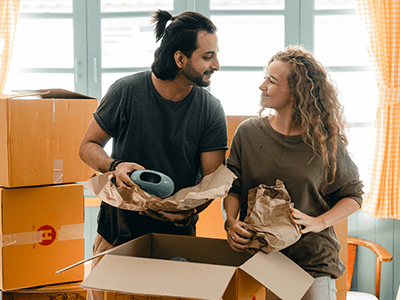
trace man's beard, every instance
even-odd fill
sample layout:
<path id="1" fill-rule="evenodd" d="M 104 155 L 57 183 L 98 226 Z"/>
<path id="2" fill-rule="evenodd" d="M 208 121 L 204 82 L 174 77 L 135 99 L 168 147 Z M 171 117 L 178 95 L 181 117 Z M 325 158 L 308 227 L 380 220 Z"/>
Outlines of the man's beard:
<path id="1" fill-rule="evenodd" d="M 182 75 L 186 77 L 186 78 L 194 83 L 199 86 L 204 87 L 209 86 L 211 82 L 209 80 L 208 82 L 203 80 L 203 78 L 205 75 L 209 75 L 213 73 L 215 71 L 211 70 L 207 71 L 202 74 L 193 68 L 191 64 L 189 63 L 188 63 L 185 69 L 182 70 Z"/>

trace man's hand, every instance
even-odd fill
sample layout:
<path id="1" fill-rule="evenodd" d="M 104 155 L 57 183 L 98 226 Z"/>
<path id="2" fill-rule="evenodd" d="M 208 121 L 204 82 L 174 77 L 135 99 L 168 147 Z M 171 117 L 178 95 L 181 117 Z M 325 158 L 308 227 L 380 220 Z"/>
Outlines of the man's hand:
<path id="1" fill-rule="evenodd" d="M 115 183 L 117 187 L 130 187 L 134 186 L 134 182 L 130 179 L 130 176 L 134 171 L 139 170 L 145 169 L 144 167 L 138 164 L 129 162 L 124 162 L 117 165 L 115 172 Z"/>
<path id="2" fill-rule="evenodd" d="M 177 226 L 185 227 L 189 225 L 192 221 L 194 216 L 197 212 L 196 209 L 191 209 L 191 210 L 176 212 L 157 211 L 149 210 L 144 211 L 140 212 L 141 215 L 145 215 L 161 221 L 173 223 Z"/>

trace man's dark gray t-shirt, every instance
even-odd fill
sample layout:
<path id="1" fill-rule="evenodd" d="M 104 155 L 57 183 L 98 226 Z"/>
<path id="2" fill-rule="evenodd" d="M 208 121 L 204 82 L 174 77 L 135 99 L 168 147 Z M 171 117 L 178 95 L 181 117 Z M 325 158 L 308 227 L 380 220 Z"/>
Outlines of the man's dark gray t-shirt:
<path id="1" fill-rule="evenodd" d="M 150 70 L 122 78 L 114 83 L 100 103 L 98 108 L 93 115 L 99 126 L 113 138 L 113 144 L 112 157 L 118 159 L 139 164 L 146 168 L 164 173 L 173 179 L 175 186 L 174 192 L 196 184 L 200 167 L 200 153 L 217 150 L 227 150 L 227 131 L 226 118 L 221 103 L 206 90 L 200 87 L 194 86 L 188 96 L 178 103 L 163 98 L 156 90 L 152 82 Z M 136 212 L 116 208 L 102 202 L 98 222 L 98 232 L 111 244 L 115 246 L 147 233 L 153 232 L 183 234 L 194 234 L 194 228 L 182 228 L 169 223 L 158 221 L 152 218 L 140 215 Z"/>

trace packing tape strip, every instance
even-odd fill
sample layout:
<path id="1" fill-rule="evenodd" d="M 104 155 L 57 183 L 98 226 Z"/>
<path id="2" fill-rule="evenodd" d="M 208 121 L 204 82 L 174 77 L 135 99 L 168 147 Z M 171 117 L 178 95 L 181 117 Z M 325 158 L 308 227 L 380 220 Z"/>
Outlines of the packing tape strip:
<path id="1" fill-rule="evenodd" d="M 3 247 L 17 245 L 31 244 L 38 243 L 42 242 L 42 235 L 43 237 L 42 231 L 35 231 L 33 232 L 29 232 L 14 234 L 3 235 L 2 238 L 1 243 L 1 247 Z"/>
<path id="2" fill-rule="evenodd" d="M 63 183 L 63 160 L 61 159 L 53 159 L 53 183 L 55 184 L 59 183 Z"/>
<path id="3" fill-rule="evenodd" d="M 30 244 L 41 243 L 43 240 L 44 231 L 33 231 L 32 232 L 28 232 L 13 234 L 1 235 L 0 246 L 1 247 Z M 58 230 L 57 235 L 59 241 L 64 241 L 78 239 L 84 239 L 84 223 L 77 223 L 79 224 L 62 225 L 60 229 Z"/>
<path id="4" fill-rule="evenodd" d="M 65 225 L 61 226 L 60 230 L 58 232 L 58 240 L 61 241 L 79 239 L 83 239 L 84 237 L 84 225 L 82 222 L 81 224 L 77 224 Z"/>
<path id="5" fill-rule="evenodd" d="M 54 98 L 52 98 L 53 110 L 52 122 L 56 122 L 56 99 Z"/>

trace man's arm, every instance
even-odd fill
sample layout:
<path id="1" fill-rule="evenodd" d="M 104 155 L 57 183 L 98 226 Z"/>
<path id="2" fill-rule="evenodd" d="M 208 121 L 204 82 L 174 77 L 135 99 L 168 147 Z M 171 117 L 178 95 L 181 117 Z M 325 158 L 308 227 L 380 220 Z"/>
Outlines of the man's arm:
<path id="1" fill-rule="evenodd" d="M 218 151 L 203 152 L 200 154 L 200 158 L 202 170 L 203 177 L 214 172 L 221 164 L 225 164 L 225 159 L 226 151 L 224 150 L 216 150 Z M 212 201 L 208 201 L 208 202 L 196 208 L 198 214 L 210 205 Z"/>
<path id="2" fill-rule="evenodd" d="M 114 159 L 108 156 L 104 149 L 104 147 L 111 137 L 99 126 L 97 122 L 93 119 L 90 123 L 81 143 L 79 151 L 80 158 L 93 169 L 103 173 L 109 171 L 110 165 Z M 124 186 L 129 187 L 134 185 L 129 175 L 135 170 L 144 169 L 144 167 L 133 162 L 123 162 L 118 165 L 115 173 L 116 179 L 116 183 L 118 187 Z"/>
<path id="3" fill-rule="evenodd" d="M 214 172 L 221 164 L 225 164 L 225 159 L 226 151 L 224 150 L 215 150 L 217 151 L 202 152 L 200 155 L 200 160 L 202 171 L 202 175 L 205 176 Z"/>
<path id="4" fill-rule="evenodd" d="M 109 171 L 109 167 L 113 159 L 107 155 L 108 154 L 104 151 L 104 147 L 111 137 L 102 129 L 94 119 L 92 119 L 81 142 L 79 151 L 79 155 L 83 162 L 84 162 L 93 169 L 102 173 Z"/>

